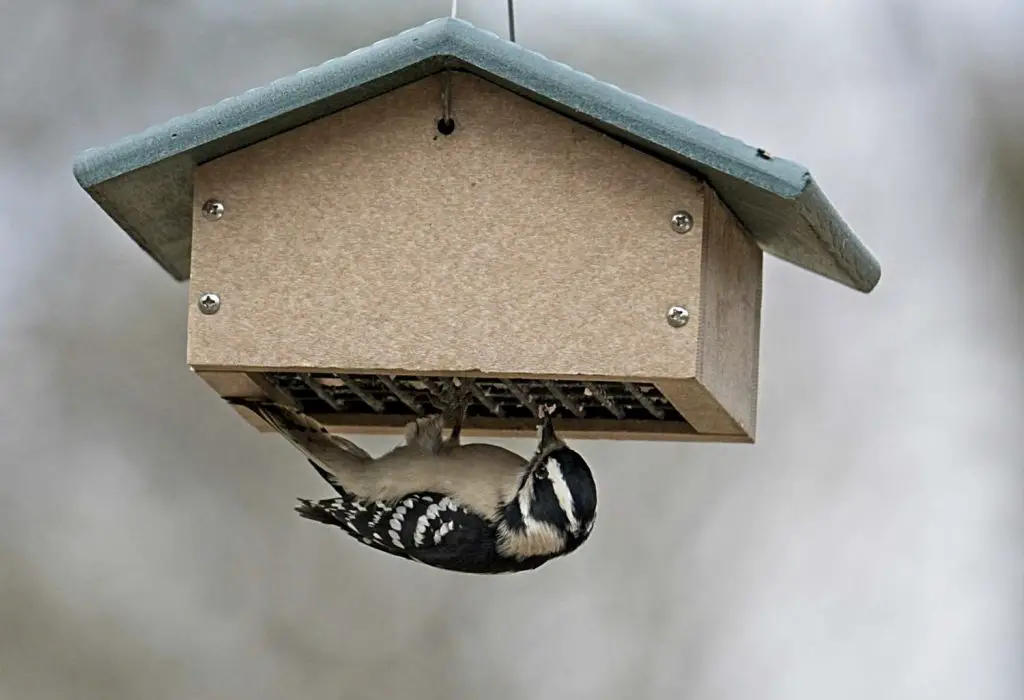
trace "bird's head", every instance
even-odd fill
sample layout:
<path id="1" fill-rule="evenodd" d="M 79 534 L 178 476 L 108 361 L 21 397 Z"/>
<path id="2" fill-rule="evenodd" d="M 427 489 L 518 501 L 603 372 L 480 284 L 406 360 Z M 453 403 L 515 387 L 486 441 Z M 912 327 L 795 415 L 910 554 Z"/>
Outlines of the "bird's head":
<path id="1" fill-rule="evenodd" d="M 555 433 L 550 416 L 542 417 L 540 429 L 540 443 L 523 476 L 516 497 L 505 507 L 505 520 L 507 524 L 509 549 L 518 556 L 557 555 L 571 553 L 590 536 L 596 518 L 597 502 L 596 484 L 588 464 L 580 454 L 566 445 Z"/>

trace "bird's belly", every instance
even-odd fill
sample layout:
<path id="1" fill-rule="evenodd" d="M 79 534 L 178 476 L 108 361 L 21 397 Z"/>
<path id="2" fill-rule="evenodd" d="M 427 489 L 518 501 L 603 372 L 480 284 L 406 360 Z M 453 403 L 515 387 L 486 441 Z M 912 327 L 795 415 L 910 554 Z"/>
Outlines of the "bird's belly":
<path id="1" fill-rule="evenodd" d="M 393 502 L 411 493 L 432 492 L 447 495 L 483 515 L 492 515 L 496 504 L 507 502 L 515 493 L 528 461 L 519 455 L 498 446 L 485 444 L 470 444 L 457 447 L 441 455 L 431 455 L 405 448 L 400 448 L 365 466 L 365 478 L 352 485 L 352 491 L 361 498 Z M 384 479 L 378 470 L 386 470 L 390 473 Z"/>

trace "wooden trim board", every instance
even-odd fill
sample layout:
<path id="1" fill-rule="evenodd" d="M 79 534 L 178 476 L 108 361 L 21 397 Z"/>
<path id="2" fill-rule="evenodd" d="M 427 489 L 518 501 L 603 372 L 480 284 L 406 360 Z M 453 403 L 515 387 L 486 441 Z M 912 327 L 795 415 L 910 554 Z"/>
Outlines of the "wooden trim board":
<path id="1" fill-rule="evenodd" d="M 608 439 L 623 440 L 752 442 L 751 438 L 741 431 L 728 426 L 723 431 L 697 430 L 691 421 L 683 422 L 648 420 L 616 420 L 592 419 L 582 420 L 570 417 L 559 418 L 560 431 L 579 439 Z M 288 396 L 283 396 L 265 380 L 240 373 L 197 371 L 196 373 L 224 398 L 268 398 L 274 392 L 274 401 L 293 406 Z M 333 432 L 357 434 L 401 435 L 409 417 L 399 415 L 333 414 L 312 414 Z M 487 417 L 470 417 L 467 422 L 467 435 L 485 437 L 522 437 L 535 435 L 536 420 L 522 418 L 506 419 Z M 237 412 L 248 422 L 263 433 L 272 430 L 259 417 L 244 407 L 234 406 Z"/>
<path id="2" fill-rule="evenodd" d="M 701 434 L 685 423 L 667 424 L 655 421 L 582 420 L 571 418 L 558 418 L 557 423 L 558 434 L 573 439 L 598 439 L 621 440 L 750 443 L 750 439 L 742 435 L 725 435 Z M 409 419 L 401 416 L 342 416 L 337 414 L 314 415 L 310 416 L 322 423 L 330 432 L 360 435 L 391 435 L 399 437 Z M 463 434 L 468 437 L 509 438 L 535 438 L 537 433 L 536 420 L 470 417 L 465 423 Z M 271 427 L 247 408 L 240 406 L 231 406 L 261 433 L 274 432 Z"/>

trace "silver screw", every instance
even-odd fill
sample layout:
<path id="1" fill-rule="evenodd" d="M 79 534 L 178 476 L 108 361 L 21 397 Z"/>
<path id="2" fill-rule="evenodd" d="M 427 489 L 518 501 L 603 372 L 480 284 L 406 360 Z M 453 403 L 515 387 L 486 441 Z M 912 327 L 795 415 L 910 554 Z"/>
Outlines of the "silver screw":
<path id="1" fill-rule="evenodd" d="M 203 293 L 198 300 L 197 305 L 200 312 L 206 315 L 210 315 L 214 314 L 220 309 L 221 301 L 218 295 L 214 293 Z"/>
<path id="2" fill-rule="evenodd" d="M 215 199 L 210 199 L 205 202 L 202 207 L 202 215 L 208 220 L 215 221 L 220 219 L 223 217 L 225 210 L 223 203 Z"/>
<path id="3" fill-rule="evenodd" d="M 671 306 L 666 313 L 666 318 L 669 325 L 675 328 L 685 326 L 688 322 L 690 314 L 687 309 L 681 306 Z"/>
<path id="4" fill-rule="evenodd" d="M 694 221 L 693 217 L 689 212 L 681 210 L 673 214 L 670 219 L 670 223 L 673 230 L 677 233 L 683 234 L 688 232 L 693 229 Z"/>

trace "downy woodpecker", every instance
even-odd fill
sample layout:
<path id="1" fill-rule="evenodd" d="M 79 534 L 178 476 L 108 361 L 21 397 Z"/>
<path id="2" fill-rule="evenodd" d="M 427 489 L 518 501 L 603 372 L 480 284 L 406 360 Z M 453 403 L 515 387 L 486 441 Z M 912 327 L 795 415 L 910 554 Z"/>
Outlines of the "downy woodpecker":
<path id="1" fill-rule="evenodd" d="M 339 497 L 314 501 L 300 499 L 296 511 L 304 518 L 337 527 L 376 550 L 438 568 L 465 573 L 509 573 L 533 569 L 551 560 L 573 552 L 590 536 L 596 517 L 597 496 L 595 482 L 587 462 L 556 435 L 550 413 L 544 410 L 538 426 L 539 444 L 530 460 L 499 446 L 488 444 L 461 444 L 460 436 L 466 408 L 466 391 L 439 413 L 408 422 L 402 443 L 376 459 L 347 439 L 329 433 L 325 427 L 306 414 L 269 402 L 241 400 L 302 452 Z M 453 423 L 447 440 L 443 434 L 448 419 Z"/>

